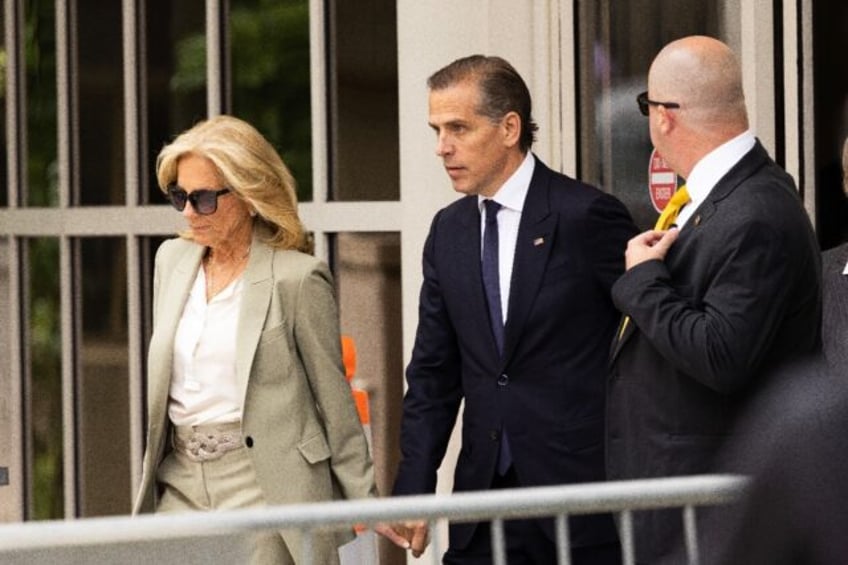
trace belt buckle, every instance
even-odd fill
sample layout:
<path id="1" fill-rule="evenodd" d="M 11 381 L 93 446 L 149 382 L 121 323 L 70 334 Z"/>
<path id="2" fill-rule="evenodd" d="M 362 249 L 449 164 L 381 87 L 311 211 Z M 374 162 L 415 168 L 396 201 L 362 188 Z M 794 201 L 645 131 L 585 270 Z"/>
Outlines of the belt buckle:
<path id="1" fill-rule="evenodd" d="M 185 444 L 185 448 L 186 454 L 195 461 L 210 461 L 219 459 L 227 452 L 237 447 L 237 443 L 231 434 L 225 433 L 219 435 L 211 434 L 204 434 L 195 432 L 188 440 Z"/>

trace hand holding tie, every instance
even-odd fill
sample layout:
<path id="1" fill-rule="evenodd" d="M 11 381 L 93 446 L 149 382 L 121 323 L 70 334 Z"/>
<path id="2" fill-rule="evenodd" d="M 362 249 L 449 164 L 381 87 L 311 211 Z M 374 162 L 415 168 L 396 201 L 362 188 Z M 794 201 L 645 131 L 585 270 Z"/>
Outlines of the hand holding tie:
<path id="1" fill-rule="evenodd" d="M 625 254 L 625 259 L 626 269 L 629 269 L 643 262 L 651 260 L 663 260 L 669 249 L 679 235 L 679 231 L 676 227 L 666 231 L 654 230 L 650 230 L 638 235 L 629 241 L 627 247 Z"/>
<path id="2" fill-rule="evenodd" d="M 626 270 L 649 260 L 664 260 L 669 249 L 680 233 L 677 228 L 672 229 L 681 209 L 691 201 L 686 184 L 676 190 L 658 218 L 653 230 L 646 231 L 630 240 L 625 253 L 625 266 Z M 624 315 L 617 334 L 619 341 L 623 336 L 630 321 L 629 315 Z"/>
<path id="3" fill-rule="evenodd" d="M 678 230 L 672 228 L 682 208 L 691 201 L 686 185 L 683 185 L 674 193 L 660 215 L 653 230 L 647 231 L 635 237 L 629 241 L 625 255 L 627 269 L 649 260 L 663 260 L 670 247 L 678 236 Z"/>

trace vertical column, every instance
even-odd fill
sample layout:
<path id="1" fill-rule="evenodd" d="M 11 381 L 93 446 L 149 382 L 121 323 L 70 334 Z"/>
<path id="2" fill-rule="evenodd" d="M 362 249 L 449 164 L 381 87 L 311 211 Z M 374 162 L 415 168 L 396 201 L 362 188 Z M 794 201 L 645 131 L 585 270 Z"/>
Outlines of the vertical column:
<path id="1" fill-rule="evenodd" d="M 5 479 L 0 486 L 0 522 L 18 521 L 24 518 L 26 491 L 24 477 L 25 442 L 23 434 L 25 415 L 23 408 L 23 356 L 22 323 L 24 311 L 20 280 L 20 240 L 10 236 L 0 250 L 0 263 L 5 271 L 5 277 L 0 278 L 0 288 L 5 293 L 0 299 L 7 324 L 6 332 L 1 334 L 0 352 L 4 352 L 2 372 L 7 376 L 0 385 L 0 427 L 9 431 L 0 440 L 0 466 L 5 468 Z M 20 0 L 5 0 L 3 4 L 4 16 L 4 42 L 6 53 L 6 74 L 2 78 L 6 86 L 6 136 L 8 207 L 14 211 L 21 200 L 21 187 L 25 181 L 24 155 L 26 151 L 25 122 L 25 79 L 22 32 L 24 28 L 23 9 Z"/>
<path id="2" fill-rule="evenodd" d="M 769 153 L 774 157 L 776 144 L 775 105 L 774 34 L 774 16 L 772 0 L 755 0 L 740 3 L 741 35 L 742 44 L 740 56 L 743 70 L 743 82 L 749 114 L 750 125 Z"/>
<path id="3" fill-rule="evenodd" d="M 66 2 L 57 0 L 55 4 L 56 16 L 56 84 L 57 108 L 58 196 L 60 209 L 66 209 L 78 202 L 79 192 L 79 178 L 77 83 L 76 2 L 72 0 Z M 77 493 L 75 381 L 77 373 L 75 341 L 79 322 L 77 312 L 75 291 L 79 286 L 77 278 L 80 270 L 74 268 L 75 256 L 72 239 L 65 235 L 60 235 L 59 242 L 61 344 L 61 367 L 64 504 L 65 518 L 74 518 L 77 514 Z"/>
<path id="4" fill-rule="evenodd" d="M 224 7 L 227 0 L 207 0 L 206 5 L 207 84 L 207 113 L 210 118 L 225 112 L 225 101 L 224 97 L 226 80 L 225 71 L 225 59 L 224 55 L 226 26 L 224 15 Z"/>
<path id="5" fill-rule="evenodd" d="M 140 191 L 142 172 L 147 169 L 140 165 L 146 144 L 142 143 L 143 105 L 142 87 L 143 83 L 143 33 L 143 20 L 140 16 L 140 7 L 136 0 L 122 0 L 122 33 L 124 93 L 126 206 L 135 209 L 140 203 Z M 129 400 L 130 482 L 132 489 L 128 496 L 134 498 L 136 487 L 140 484 L 144 434 L 144 394 L 143 363 L 143 325 L 141 282 L 141 254 L 139 240 L 133 233 L 128 233 L 126 238 L 127 274 L 129 386 Z"/>
<path id="6" fill-rule="evenodd" d="M 327 202 L 329 190 L 328 166 L 329 156 L 327 112 L 328 96 L 327 73 L 326 21 L 325 4 L 324 0 L 310 0 L 309 5 L 311 109 L 312 139 L 313 203 L 317 206 Z M 329 259 L 329 247 L 326 234 L 322 232 L 315 232 L 315 256 L 325 260 Z"/>

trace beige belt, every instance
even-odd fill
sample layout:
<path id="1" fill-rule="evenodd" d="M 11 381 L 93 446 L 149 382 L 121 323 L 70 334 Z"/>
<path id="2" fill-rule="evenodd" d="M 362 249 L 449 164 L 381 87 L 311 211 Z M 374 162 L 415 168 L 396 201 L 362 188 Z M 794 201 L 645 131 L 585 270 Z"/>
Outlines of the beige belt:
<path id="1" fill-rule="evenodd" d="M 244 445 L 242 435 L 240 430 L 241 426 L 240 422 L 193 426 L 174 426 L 173 439 L 173 445 L 176 450 L 196 462 L 202 462 L 216 460 L 222 457 L 226 453 L 240 448 Z"/>

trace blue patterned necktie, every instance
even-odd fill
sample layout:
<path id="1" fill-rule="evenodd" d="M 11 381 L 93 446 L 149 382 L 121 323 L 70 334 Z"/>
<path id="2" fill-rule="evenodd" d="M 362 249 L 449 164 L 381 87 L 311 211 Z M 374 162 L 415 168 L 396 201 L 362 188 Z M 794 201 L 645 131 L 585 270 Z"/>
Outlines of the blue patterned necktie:
<path id="1" fill-rule="evenodd" d="M 504 329 L 500 293 L 499 270 L 499 244 L 497 214 L 501 207 L 499 203 L 489 199 L 484 201 L 486 212 L 482 260 L 482 275 L 489 312 L 491 329 L 500 355 L 503 351 Z"/>

